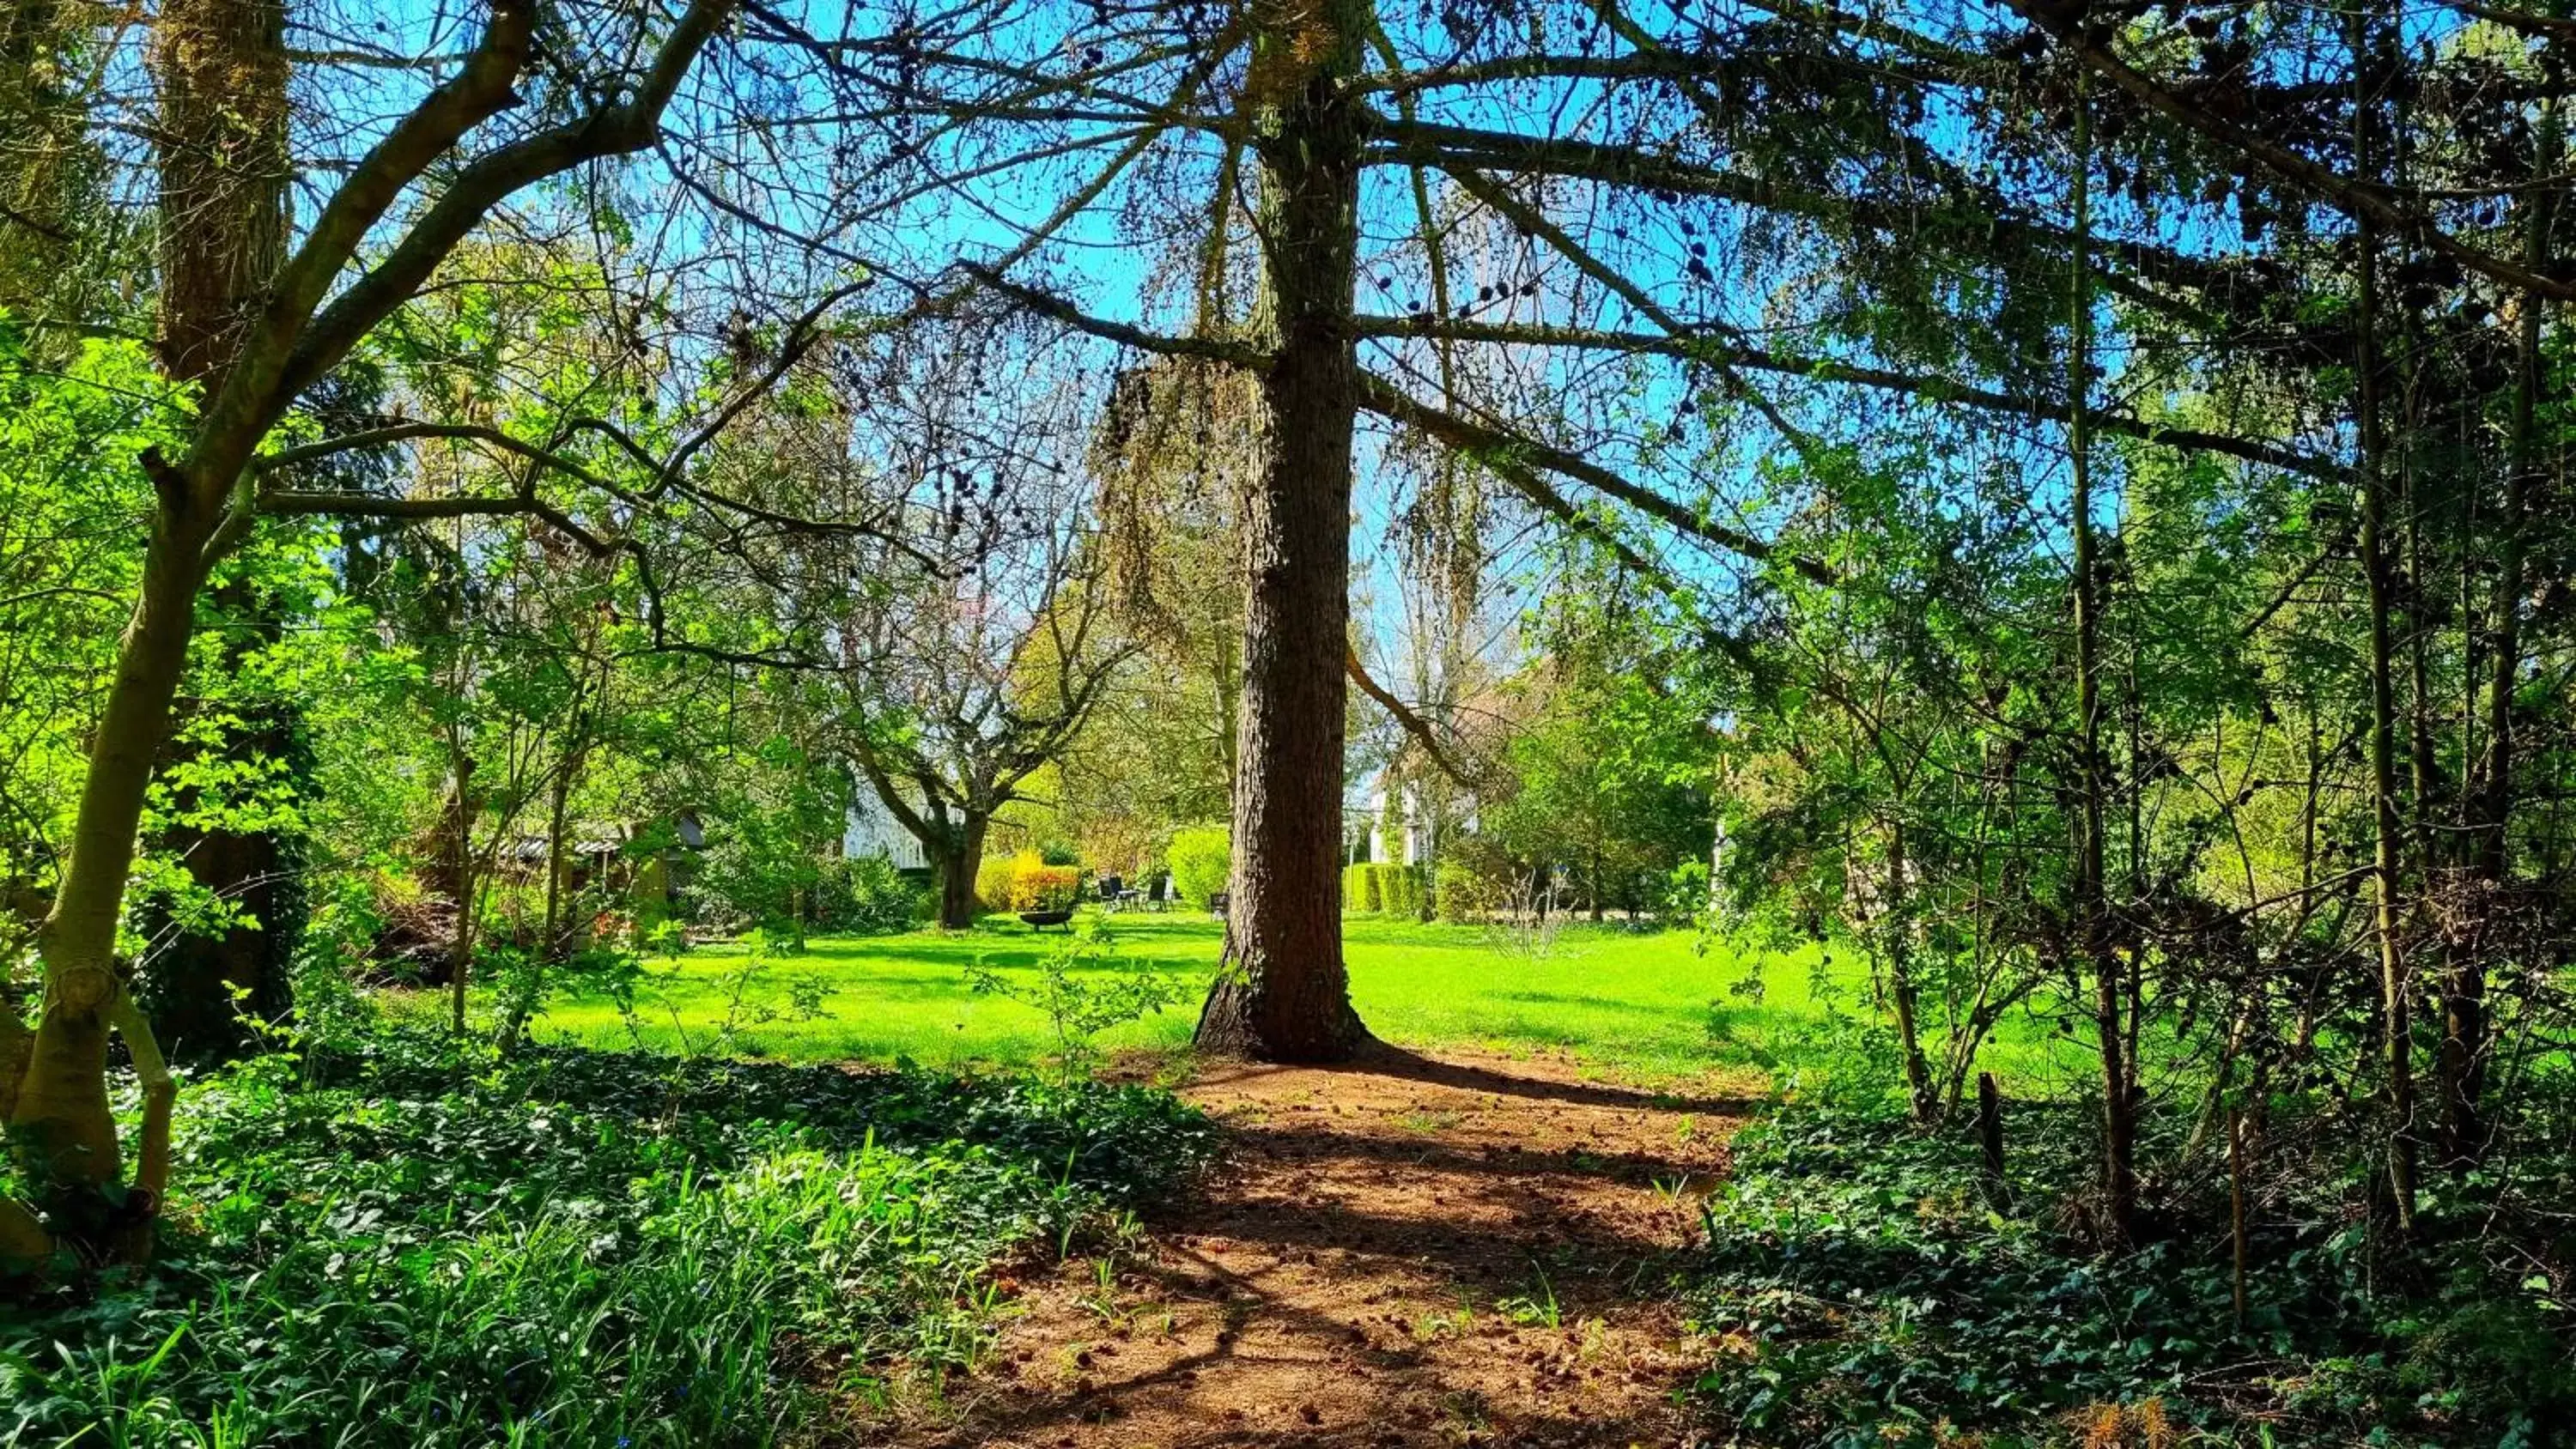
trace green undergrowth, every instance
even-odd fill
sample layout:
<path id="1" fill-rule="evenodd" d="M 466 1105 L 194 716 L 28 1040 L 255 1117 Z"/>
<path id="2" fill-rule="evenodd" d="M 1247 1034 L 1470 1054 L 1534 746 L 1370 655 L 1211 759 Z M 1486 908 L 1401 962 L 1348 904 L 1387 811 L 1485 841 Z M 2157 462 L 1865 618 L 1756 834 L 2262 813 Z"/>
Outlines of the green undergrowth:
<path id="1" fill-rule="evenodd" d="M 2562 1214 L 2571 1179 L 2564 1147 L 2427 1201 L 2426 1240 L 2413 1259 L 2394 1263 L 2373 1249 L 2361 1182 L 2309 1169 L 2327 1160 L 2362 1160 L 2342 1123 L 2276 1122 L 2272 1152 L 2301 1159 L 2298 1171 L 2252 1171 L 2247 1323 L 2236 1325 L 2224 1153 L 2190 1180 L 2151 1181 L 2146 1206 L 2152 1240 L 2125 1256 L 2095 1254 L 2079 1232 L 2093 1122 L 2080 1107 L 2015 1107 L 2013 1171 L 2002 1193 L 1988 1191 L 1965 1133 L 1921 1134 L 1881 1113 L 1821 1103 L 1796 1106 L 1734 1138 L 1732 1179 L 1705 1205 L 1707 1240 L 1693 1271 L 1695 1321 L 1716 1347 L 1696 1394 L 1747 1443 L 1802 1445 L 2290 1446 L 2559 1445 L 2576 1419 L 2576 1319 L 2559 1293 L 2575 1241 Z"/>
<path id="2" fill-rule="evenodd" d="M 836 1404 L 885 1393 L 891 1379 L 971 1363 L 986 1340 L 1004 1262 L 1115 1228 L 1128 1207 L 1190 1175 L 1211 1148 L 1208 1124 L 1169 1095 L 1140 1088 L 658 1057 L 560 1047 L 469 1058 L 424 1035 L 381 1036 L 310 1077 L 276 1057 L 192 1086 L 182 1101 L 182 1135 L 163 1255 L 153 1266 L 29 1287 L 0 1302 L 0 1445 L 745 1445 L 795 1441 Z"/>

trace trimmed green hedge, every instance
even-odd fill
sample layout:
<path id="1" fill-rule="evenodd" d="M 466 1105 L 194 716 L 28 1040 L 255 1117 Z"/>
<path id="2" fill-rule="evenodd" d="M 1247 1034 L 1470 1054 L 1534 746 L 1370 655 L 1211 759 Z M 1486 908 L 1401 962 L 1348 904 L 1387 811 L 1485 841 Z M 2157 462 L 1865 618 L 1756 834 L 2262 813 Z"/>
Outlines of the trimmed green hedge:
<path id="1" fill-rule="evenodd" d="M 1373 866 L 1376 876 L 1376 887 L 1381 911 L 1388 916 L 1408 919 L 1418 917 L 1424 901 L 1424 885 L 1422 872 L 1415 867 L 1389 864 Z"/>
<path id="2" fill-rule="evenodd" d="M 1382 908 L 1374 866 L 1366 861 L 1347 864 L 1343 873 L 1341 899 L 1342 908 L 1345 912 L 1374 913 Z"/>
<path id="3" fill-rule="evenodd" d="M 1401 918 L 1418 917 L 1423 905 L 1425 886 L 1422 870 L 1414 866 L 1363 862 L 1346 865 L 1342 886 L 1343 909 L 1348 912 L 1379 913 Z"/>

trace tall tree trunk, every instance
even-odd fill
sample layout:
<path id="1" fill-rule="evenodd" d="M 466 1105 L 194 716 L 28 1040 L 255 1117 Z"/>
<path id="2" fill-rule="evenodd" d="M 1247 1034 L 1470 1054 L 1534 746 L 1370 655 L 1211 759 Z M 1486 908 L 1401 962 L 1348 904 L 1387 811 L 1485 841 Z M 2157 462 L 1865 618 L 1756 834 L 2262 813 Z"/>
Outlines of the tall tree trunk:
<path id="1" fill-rule="evenodd" d="M 2125 984 L 2106 932 L 2105 789 L 2102 767 L 2099 636 L 2100 594 L 2098 546 L 2092 519 L 2089 400 L 2092 366 L 2093 300 L 2089 267 L 2090 182 L 2090 128 L 2088 104 L 2079 92 L 2076 115 L 2069 425 L 2073 567 L 2071 606 L 2075 654 L 2079 809 L 2075 898 L 2076 953 L 2093 978 L 2095 1030 L 2100 1056 L 2103 1097 L 2103 1224 L 2106 1238 L 2115 1243 L 2129 1242 L 2134 1230 L 2136 1108 L 2124 1024 Z"/>
<path id="2" fill-rule="evenodd" d="M 943 928 L 961 930 L 975 926 L 979 905 L 976 895 L 976 877 L 989 827 L 989 816 L 967 812 L 944 839 L 926 842 L 934 858 L 940 886 L 939 923 Z"/>
<path id="3" fill-rule="evenodd" d="M 1370 15 L 1364 0 L 1254 0 L 1254 56 L 1248 90 L 1261 176 L 1261 224 L 1275 356 L 1262 378 L 1267 434 L 1263 472 L 1245 511 L 1246 627 L 1234 801 L 1233 870 L 1226 963 L 1203 1009 L 1196 1038 L 1202 1048 L 1275 1060 L 1326 1061 L 1349 1058 L 1369 1035 L 1349 1003 L 1337 905 L 1345 736 L 1349 518 L 1358 376 L 1351 329 L 1361 146 L 1360 113 L 1339 83 L 1358 70 Z"/>
<path id="4" fill-rule="evenodd" d="M 547 875 L 537 959 L 542 964 L 557 959 L 561 953 L 564 931 L 562 916 L 565 881 L 568 869 L 565 845 L 572 780 L 568 763 L 551 784 L 546 868 Z"/>
<path id="5" fill-rule="evenodd" d="M 2374 827 L 2374 923 L 2379 962 L 2389 1115 L 2389 1187 L 2400 1232 L 2411 1231 L 2414 1199 L 2413 1099 L 2411 1006 L 2402 936 L 2400 893 L 2400 841 L 2403 828 L 2396 786 L 2395 654 L 2390 615 L 2398 606 L 2384 523 L 2385 502 L 2378 472 L 2377 390 L 2369 313 L 2376 293 L 2370 250 L 2377 245 L 2366 224 L 2363 230 L 2361 349 L 2360 539 L 2370 616 L 2369 665 L 2372 699 L 2369 750 Z"/>
<path id="6" fill-rule="evenodd" d="M 2399 866 L 2402 823 L 2397 793 L 2394 616 L 2400 608 L 2387 530 L 2377 325 L 2377 233 L 2366 218 L 2358 223 L 2356 352 L 2358 433 L 2359 537 L 2369 613 L 2369 665 L 2371 700 L 2369 754 L 2374 825 L 2375 934 L 2379 959 L 2389 1127 L 2387 1187 L 2399 1235 L 2412 1235 L 2415 1202 L 2414 1091 L 2412 1076 L 2412 1005 L 2402 939 Z M 2359 171 L 2368 176 L 2373 163 L 2371 114 L 2374 98 L 2366 91 L 2369 16 L 2356 10 L 2351 29 L 2356 82 L 2354 137 Z"/>
<path id="7" fill-rule="evenodd" d="M 84 153 L 95 151 L 88 132 L 88 108 L 75 86 L 66 83 L 64 60 L 81 40 L 89 18 L 58 0 L 18 0 L 0 15 L 0 145 L 12 161 L 10 172 L 0 183 L 0 305 L 25 316 L 74 312 L 81 287 L 96 280 L 94 266 L 82 267 L 77 245 L 80 205 L 94 193 Z"/>
<path id="8" fill-rule="evenodd" d="M 2499 525 L 2488 678 L 2485 682 L 2485 756 L 2477 765 L 2470 823 L 2470 902 L 2448 944 L 2439 1066 L 2443 1094 L 2445 1158 L 2456 1171 L 2473 1166 L 2483 1157 L 2487 1135 L 2483 1104 L 2488 1049 L 2485 954 L 2509 863 L 2508 827 L 2513 802 L 2514 702 L 2522 664 L 2520 634 L 2526 535 L 2537 461 L 2536 404 L 2540 386 L 2542 307 L 2525 297 L 2517 321 L 2517 365 L 2505 495 Z M 2525 265 L 2539 270 L 2549 263 L 2556 194 L 2536 188 L 2526 199 Z M 2554 103 L 2543 114 L 2535 166 L 2538 175 L 2555 165 L 2559 152 L 2558 116 Z"/>
<path id="9" fill-rule="evenodd" d="M 451 771 L 454 782 L 453 810 L 441 849 L 450 859 L 445 871 L 455 908 L 455 921 L 449 945 L 448 978 L 451 1031 L 461 1035 L 465 1029 L 467 997 L 478 928 L 481 880 L 473 844 L 473 826 L 482 809 L 482 797 L 472 783 L 477 764 L 465 747 L 459 727 L 451 726 L 449 740 Z"/>
<path id="10" fill-rule="evenodd" d="M 139 593 L 99 718 L 60 885 L 39 937 L 47 996 L 33 1037 L 10 1047 L 27 1058 L 10 1113 L 10 1140 L 23 1172 L 60 1229 L 123 1255 L 141 1251 L 166 1162 L 169 1087 L 157 1047 L 117 976 L 114 948 L 144 802 L 189 650 L 196 602 L 231 479 L 181 473 L 155 458 L 148 460 L 156 499 Z M 168 0 L 159 17 L 154 61 L 162 93 L 163 349 L 172 376 L 216 382 L 237 348 L 240 325 L 275 267 L 281 247 L 286 66 L 281 11 L 272 0 Z M 123 1193 L 120 1149 L 105 1082 L 109 1032 L 124 1034 L 149 1089 L 139 1192 Z M 7 1224 L 13 1246 L 30 1237 L 14 1206 Z"/>
<path id="11" fill-rule="evenodd" d="M 162 92 L 160 171 L 161 352 L 167 373 L 210 399 L 219 391 L 239 347 L 241 329 L 282 260 L 286 226 L 288 63 L 282 0 L 172 0 L 162 9 L 155 59 Z M 242 919 L 219 935 L 179 934 L 151 964 L 150 1009 L 158 1037 L 178 1054 L 204 1061 L 238 1055 L 253 1043 L 234 1004 L 237 992 L 254 1013 L 272 1016 L 284 1010 L 286 959 L 301 924 L 301 893 L 278 833 L 181 825 L 167 840 L 197 885 L 240 912 Z M 253 582 L 240 578 L 218 589 L 214 603 L 229 625 L 223 641 L 229 673 L 276 637 L 276 622 L 258 617 L 269 605 Z M 253 701 L 214 751 L 240 761 L 291 754 L 292 721 L 274 701 Z"/>

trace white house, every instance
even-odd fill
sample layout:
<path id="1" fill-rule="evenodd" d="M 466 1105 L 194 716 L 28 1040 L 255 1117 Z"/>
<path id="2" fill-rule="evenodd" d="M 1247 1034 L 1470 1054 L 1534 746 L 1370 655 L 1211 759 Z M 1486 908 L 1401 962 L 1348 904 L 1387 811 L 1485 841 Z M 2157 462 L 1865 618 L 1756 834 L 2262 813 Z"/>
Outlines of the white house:
<path id="1" fill-rule="evenodd" d="M 924 870 L 930 866 L 920 841 L 897 820 L 871 787 L 854 790 L 845 821 L 842 849 L 845 858 L 858 859 L 872 856 L 883 857 L 900 870 Z"/>
<path id="2" fill-rule="evenodd" d="M 1352 834 L 1353 859 L 1377 863 L 1419 865 L 1427 863 L 1434 846 L 1428 812 L 1419 790 L 1408 781 L 1400 789 L 1398 831 L 1388 831 L 1388 774 L 1380 770 L 1366 792 L 1366 810 Z M 1473 792 L 1459 790 L 1450 801 L 1452 829 L 1472 833 L 1478 828 L 1478 802 Z"/>
<path id="3" fill-rule="evenodd" d="M 1413 865 L 1421 863 L 1425 844 L 1421 805 L 1417 791 L 1409 783 L 1401 788 L 1398 839 L 1390 839 L 1388 828 L 1389 803 L 1385 776 L 1382 772 L 1368 796 L 1367 860 L 1378 863 Z"/>

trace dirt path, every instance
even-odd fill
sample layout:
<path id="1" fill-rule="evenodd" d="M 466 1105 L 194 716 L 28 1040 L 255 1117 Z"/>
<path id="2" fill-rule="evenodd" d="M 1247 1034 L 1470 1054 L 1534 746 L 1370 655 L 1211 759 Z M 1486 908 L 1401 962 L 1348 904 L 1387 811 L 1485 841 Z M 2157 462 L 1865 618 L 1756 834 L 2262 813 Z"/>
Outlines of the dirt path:
<path id="1" fill-rule="evenodd" d="M 990 1368 L 952 1386 L 945 1404 L 909 1425 L 894 1442 L 917 1449 L 1248 1449 L 1252 1446 L 1672 1446 L 1694 1442 L 1670 1395 L 1693 1368 L 1677 1315 L 1660 1297 L 1661 1259 L 1696 1231 L 1696 1199 L 1725 1165 L 1725 1140 L 1744 1108 L 1736 1099 L 1686 1100 L 1588 1084 L 1564 1061 L 1387 1052 L 1363 1066 L 1333 1070 L 1224 1065 L 1182 1090 L 1229 1129 L 1231 1158 L 1210 1183 L 1147 1218 L 1147 1234 L 1107 1268 L 1078 1258 L 1047 1281 L 1021 1284 L 1025 1312 L 1007 1325 Z"/>

